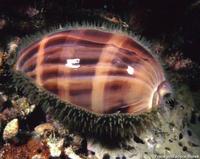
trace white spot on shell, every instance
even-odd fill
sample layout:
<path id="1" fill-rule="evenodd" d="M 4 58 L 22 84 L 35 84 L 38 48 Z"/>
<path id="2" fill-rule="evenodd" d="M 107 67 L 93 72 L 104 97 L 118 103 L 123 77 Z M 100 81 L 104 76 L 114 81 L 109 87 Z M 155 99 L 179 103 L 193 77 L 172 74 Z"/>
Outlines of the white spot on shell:
<path id="1" fill-rule="evenodd" d="M 129 75 L 133 75 L 135 71 L 133 67 L 132 66 L 128 66 L 127 71 Z"/>
<path id="2" fill-rule="evenodd" d="M 65 66 L 71 68 L 79 68 L 80 66 L 80 59 L 76 58 L 78 59 L 67 59 Z"/>

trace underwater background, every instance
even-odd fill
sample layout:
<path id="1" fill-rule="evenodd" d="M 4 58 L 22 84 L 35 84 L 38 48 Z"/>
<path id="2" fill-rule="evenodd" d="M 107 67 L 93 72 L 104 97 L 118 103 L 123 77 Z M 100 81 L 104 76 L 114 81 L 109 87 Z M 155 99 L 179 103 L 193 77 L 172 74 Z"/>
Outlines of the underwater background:
<path id="1" fill-rule="evenodd" d="M 30 159 L 67 158 L 71 158 L 75 159 L 82 158 L 124 158 L 142 158 L 165 158 L 169 157 L 174 158 L 200 158 L 200 58 L 199 54 L 200 50 L 200 1 L 196 0 L 170 0 L 166 1 L 156 0 L 151 1 L 147 0 L 63 0 L 56 1 L 50 0 L 43 0 L 39 1 L 33 0 L 0 0 L 0 158 L 4 159 L 19 159 L 26 158 Z M 46 112 L 40 106 L 49 108 L 48 102 L 52 97 L 42 91 L 40 97 L 34 97 L 38 92 L 33 84 L 31 86 L 27 78 L 23 78 L 10 68 L 14 63 L 19 46 L 32 41 L 29 37 L 34 38 L 54 29 L 63 28 L 74 23 L 79 26 L 90 25 L 110 25 L 113 29 L 117 28 L 121 28 L 132 32 L 149 44 L 151 49 L 162 61 L 167 77 L 172 85 L 175 100 L 169 100 L 167 109 L 157 113 L 163 116 L 158 116 L 159 124 L 155 121 L 154 117 L 150 118 L 150 123 L 160 129 L 153 130 L 147 126 L 145 131 L 134 136 L 134 138 L 126 142 L 117 144 L 111 140 L 112 144 L 107 145 L 94 139 L 90 140 L 65 128 L 62 123 L 54 117 L 55 108 L 52 108 Z M 22 39 L 28 39 L 26 42 Z M 101 129 L 104 130 L 103 124 Z"/>

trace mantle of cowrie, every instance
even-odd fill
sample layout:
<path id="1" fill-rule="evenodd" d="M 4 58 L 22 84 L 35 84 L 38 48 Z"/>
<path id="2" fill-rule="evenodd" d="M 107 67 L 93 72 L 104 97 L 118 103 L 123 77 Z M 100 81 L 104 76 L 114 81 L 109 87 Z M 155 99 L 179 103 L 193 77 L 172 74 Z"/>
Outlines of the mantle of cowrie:
<path id="1" fill-rule="evenodd" d="M 45 36 L 41 39 L 36 41 L 25 48 L 20 50 L 16 65 L 16 70 L 20 70 L 35 81 L 37 85 L 41 86 L 47 90 L 58 96 L 63 100 L 66 101 L 90 111 L 101 114 L 115 113 L 117 112 L 133 114 L 141 114 L 139 113 L 150 111 L 153 106 L 158 106 L 162 101 L 163 96 L 170 91 L 169 85 L 166 81 L 163 70 L 160 64 L 150 53 L 150 52 L 135 40 L 127 36 L 95 29 L 69 29 L 69 30 L 58 32 Z"/>

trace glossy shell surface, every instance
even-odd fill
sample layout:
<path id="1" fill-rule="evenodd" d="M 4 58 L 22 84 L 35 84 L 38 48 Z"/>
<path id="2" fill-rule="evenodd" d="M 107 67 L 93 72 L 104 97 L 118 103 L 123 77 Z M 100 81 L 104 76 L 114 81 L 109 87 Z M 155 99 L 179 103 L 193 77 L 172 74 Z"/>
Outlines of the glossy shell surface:
<path id="1" fill-rule="evenodd" d="M 161 66 L 157 60 L 150 54 L 151 53 L 135 40 L 125 35 L 94 29 L 82 29 L 72 29 L 55 33 L 45 36 L 41 39 L 20 50 L 16 65 L 16 70 L 20 70 L 35 81 L 38 85 L 55 94 L 63 100 L 67 101 L 94 113 L 104 114 L 120 112 L 122 113 L 137 114 L 151 110 L 152 107 L 159 105 L 161 98 L 165 93 L 166 88 L 165 81 L 166 80 Z"/>

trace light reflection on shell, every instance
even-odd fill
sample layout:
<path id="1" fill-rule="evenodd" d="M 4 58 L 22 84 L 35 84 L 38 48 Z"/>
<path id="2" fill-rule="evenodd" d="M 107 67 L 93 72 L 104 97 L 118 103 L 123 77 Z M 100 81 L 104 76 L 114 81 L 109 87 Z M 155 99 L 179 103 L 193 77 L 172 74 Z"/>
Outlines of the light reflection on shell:
<path id="1" fill-rule="evenodd" d="M 160 105 L 164 95 L 170 92 L 170 87 L 165 78 L 162 67 L 156 59 L 151 55 L 149 51 L 142 46 L 135 40 L 127 36 L 115 33 L 106 32 L 101 30 L 93 29 L 71 29 L 64 31 L 55 33 L 44 37 L 40 40 L 36 41 L 20 51 L 16 65 L 16 70 L 20 70 L 33 79 L 38 85 L 43 87 L 47 90 L 57 95 L 62 99 L 85 109 L 96 113 L 103 114 L 113 113 L 117 112 L 133 114 L 141 114 L 139 113 L 150 111 L 152 107 Z"/>

